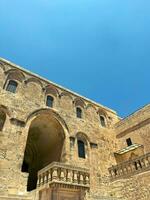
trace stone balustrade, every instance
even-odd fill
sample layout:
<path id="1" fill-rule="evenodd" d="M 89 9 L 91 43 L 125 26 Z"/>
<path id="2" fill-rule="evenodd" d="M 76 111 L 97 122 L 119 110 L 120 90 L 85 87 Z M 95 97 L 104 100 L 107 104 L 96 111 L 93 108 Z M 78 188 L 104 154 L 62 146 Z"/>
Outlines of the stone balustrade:
<path id="1" fill-rule="evenodd" d="M 67 185 L 76 186 L 87 188 L 89 188 L 90 180 L 89 170 L 85 168 L 81 168 L 61 163 L 54 162 L 44 168 L 38 172 L 38 179 L 37 186 L 40 187 L 45 186 L 46 184 L 50 185 L 55 183 L 59 184 L 63 184 Z"/>
<path id="2" fill-rule="evenodd" d="M 143 155 L 132 160 L 120 163 L 119 164 L 108 169 L 112 180 L 115 180 L 121 178 L 127 178 L 129 176 L 140 173 L 146 171 L 150 170 L 150 153 L 146 153 L 148 154 Z"/>

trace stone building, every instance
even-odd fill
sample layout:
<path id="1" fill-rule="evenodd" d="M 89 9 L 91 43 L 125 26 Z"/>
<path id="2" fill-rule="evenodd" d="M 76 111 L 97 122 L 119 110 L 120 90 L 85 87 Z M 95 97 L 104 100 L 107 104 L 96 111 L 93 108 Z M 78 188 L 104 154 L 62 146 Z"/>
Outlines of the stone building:
<path id="1" fill-rule="evenodd" d="M 150 200 L 150 104 L 142 108 L 124 119 L 120 118 L 115 111 L 90 100 L 49 81 L 18 66 L 4 59 L 0 59 L 0 199 L 5 200 L 15 199 L 22 200 L 105 200 Z"/>

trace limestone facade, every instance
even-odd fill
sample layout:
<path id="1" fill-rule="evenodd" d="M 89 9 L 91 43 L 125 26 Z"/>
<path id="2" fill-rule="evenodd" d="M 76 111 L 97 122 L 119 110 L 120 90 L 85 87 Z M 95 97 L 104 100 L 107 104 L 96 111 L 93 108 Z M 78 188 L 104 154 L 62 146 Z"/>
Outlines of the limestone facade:
<path id="1" fill-rule="evenodd" d="M 149 154 L 150 150 L 150 141 L 149 137 L 150 121 L 150 105 L 146 106 L 125 119 L 121 119 L 115 111 L 90 100 L 30 72 L 4 59 L 0 59 L 0 159 L 0 199 L 30 199 L 34 200 L 63 199 L 72 200 L 87 199 L 91 200 L 96 199 L 120 199 L 124 200 L 137 199 L 149 200 L 150 194 L 150 178 L 150 158 Z M 132 144 L 128 145 L 126 140 L 130 138 Z M 138 183 L 135 187 L 135 185 L 138 179 Z"/>

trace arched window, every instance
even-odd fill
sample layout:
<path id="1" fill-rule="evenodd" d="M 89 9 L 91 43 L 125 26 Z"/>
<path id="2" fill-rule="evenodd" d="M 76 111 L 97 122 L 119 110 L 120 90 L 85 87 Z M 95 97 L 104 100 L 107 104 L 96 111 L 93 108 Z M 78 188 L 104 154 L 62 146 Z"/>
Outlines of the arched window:
<path id="1" fill-rule="evenodd" d="M 6 86 L 6 91 L 8 91 L 14 93 L 15 93 L 17 88 L 18 84 L 16 81 L 12 80 L 11 79 L 8 83 L 7 88 Z"/>
<path id="2" fill-rule="evenodd" d="M 47 105 L 49 107 L 53 107 L 54 99 L 52 96 L 47 96 L 46 106 Z"/>
<path id="3" fill-rule="evenodd" d="M 106 127 L 105 117 L 100 115 L 100 123 L 102 127 Z"/>
<path id="4" fill-rule="evenodd" d="M 82 140 L 78 140 L 78 156 L 81 158 L 85 158 L 85 145 L 83 141 Z"/>
<path id="5" fill-rule="evenodd" d="M 76 114 L 77 118 L 82 118 L 82 109 L 78 107 L 76 109 Z"/>
<path id="6" fill-rule="evenodd" d="M 2 129 L 3 129 L 6 118 L 6 114 L 2 111 L 0 111 L 0 131 L 2 131 Z"/>

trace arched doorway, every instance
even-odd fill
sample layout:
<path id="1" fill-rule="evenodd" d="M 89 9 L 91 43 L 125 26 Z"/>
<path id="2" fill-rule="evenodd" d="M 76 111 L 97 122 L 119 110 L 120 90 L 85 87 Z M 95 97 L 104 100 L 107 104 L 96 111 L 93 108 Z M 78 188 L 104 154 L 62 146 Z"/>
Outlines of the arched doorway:
<path id="1" fill-rule="evenodd" d="M 47 113 L 46 114 L 42 113 L 43 114 L 40 114 L 32 121 L 29 129 L 27 141 L 24 155 L 24 159 L 22 167 L 22 172 L 25 172 L 29 173 L 28 181 L 27 186 L 27 191 L 31 191 L 35 189 L 36 189 L 37 179 L 37 172 L 52 162 L 60 162 L 62 158 L 62 154 L 64 142 L 65 137 L 63 128 L 58 121 L 54 116 Z"/>

